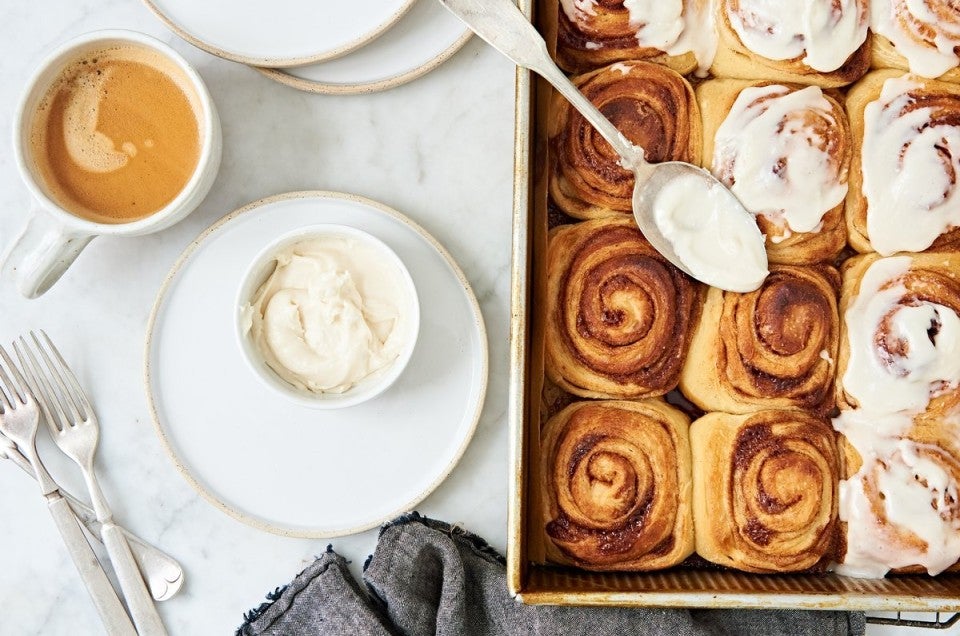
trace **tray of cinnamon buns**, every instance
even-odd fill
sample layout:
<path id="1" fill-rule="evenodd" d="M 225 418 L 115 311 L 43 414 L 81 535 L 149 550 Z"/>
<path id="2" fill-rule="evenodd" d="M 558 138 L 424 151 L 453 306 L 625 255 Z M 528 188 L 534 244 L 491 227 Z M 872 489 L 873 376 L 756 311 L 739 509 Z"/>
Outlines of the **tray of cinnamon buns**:
<path id="1" fill-rule="evenodd" d="M 770 274 L 757 291 L 736 294 L 700 284 L 666 261 L 645 239 L 631 216 L 633 173 L 621 167 L 613 149 L 558 93 L 525 72 L 518 72 L 516 197 L 514 239 L 511 411 L 513 459 L 508 566 L 510 590 L 524 602 L 695 607 L 762 607 L 937 611 L 960 611 L 960 7 L 946 0 L 799 0 L 785 4 L 758 0 L 520 0 L 559 65 L 584 94 L 653 162 L 680 160 L 703 166 L 729 187 L 755 218 L 766 240 Z"/>

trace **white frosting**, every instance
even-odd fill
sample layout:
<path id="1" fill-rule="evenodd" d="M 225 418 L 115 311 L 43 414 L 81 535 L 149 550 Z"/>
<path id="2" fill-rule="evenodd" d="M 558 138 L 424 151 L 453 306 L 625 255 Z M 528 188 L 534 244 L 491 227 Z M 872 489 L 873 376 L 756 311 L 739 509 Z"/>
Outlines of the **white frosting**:
<path id="1" fill-rule="evenodd" d="M 902 438 L 911 425 L 911 418 L 905 414 L 879 415 L 858 410 L 844 412 L 834 420 L 834 428 L 844 434 L 860 455 L 863 463 L 859 471 L 839 484 L 839 519 L 847 523 L 846 552 L 843 562 L 834 569 L 839 574 L 864 578 L 881 578 L 891 569 L 917 565 L 924 566 L 931 575 L 936 575 L 960 560 L 960 497 L 958 485 L 943 467 L 925 455 L 938 455 L 944 451 Z M 867 496 L 866 487 L 877 491 L 883 506 L 883 519 L 878 519 Z"/>
<path id="2" fill-rule="evenodd" d="M 698 63 L 698 75 L 705 76 L 715 56 L 718 42 L 714 19 L 709 0 L 660 0 L 653 2 L 646 0 L 624 0 L 623 5 L 628 11 L 630 25 L 635 31 L 638 46 L 652 48 L 677 56 L 692 52 Z M 596 0 L 560 0 L 561 5 L 569 20 L 573 23 L 587 21 L 598 14 Z"/>
<path id="3" fill-rule="evenodd" d="M 382 250 L 356 239 L 334 235 L 314 237 L 298 242 L 275 255 L 276 269 L 242 310 L 250 336 L 269 366 L 282 378 L 296 387 L 318 393 L 342 393 L 369 376 L 383 371 L 393 363 L 412 336 L 411 300 L 399 269 L 383 256 Z"/>
<path id="4" fill-rule="evenodd" d="M 906 76 L 885 80 L 879 99 L 867 104 L 864 113 L 864 136 L 862 148 L 863 193 L 867 200 L 867 230 L 872 247 L 883 256 L 900 251 L 924 251 L 942 233 L 960 224 L 960 190 L 951 180 L 951 175 L 960 175 L 960 129 L 953 126 L 931 126 L 931 108 L 918 108 L 909 112 L 903 111 L 914 100 L 906 93 L 923 85 Z"/>
<path id="5" fill-rule="evenodd" d="M 863 43 L 867 36 L 868 18 L 862 0 L 803 0 L 786 5 L 780 0 L 740 0 L 737 12 L 728 9 L 727 13 L 730 24 L 745 46 L 755 53 L 772 60 L 785 60 L 797 58 L 805 54 L 802 60 L 809 67 L 820 72 L 836 71 Z"/>
<path id="6" fill-rule="evenodd" d="M 779 85 L 745 88 L 738 96 L 726 118 L 716 132 L 712 169 L 714 174 L 731 189 L 747 210 L 756 215 L 762 215 L 785 230 L 772 240 L 782 241 L 793 232 L 814 232 L 820 229 L 823 215 L 841 203 L 847 193 L 847 183 L 841 183 L 825 149 L 826 142 L 809 123 L 811 115 L 826 120 L 831 127 L 837 125 L 830 102 L 824 97 L 820 88 L 813 86 L 794 91 Z"/>
<path id="7" fill-rule="evenodd" d="M 736 198 L 722 185 L 694 174 L 685 174 L 666 183 L 653 202 L 655 223 L 678 257 L 697 279 L 708 284 L 728 291 L 747 292 L 759 288 L 768 273 L 764 240 L 752 216 L 745 214 Z"/>
<path id="8" fill-rule="evenodd" d="M 950 308 L 934 303 L 917 301 L 912 304 L 899 304 L 907 291 L 898 279 L 909 269 L 911 259 L 908 255 L 881 259 L 871 265 L 862 279 L 859 292 L 844 315 L 849 341 L 849 360 L 843 379 L 843 389 L 856 400 L 862 409 L 881 414 L 900 412 L 917 413 L 924 410 L 933 396 L 960 386 L 960 317 Z M 878 346 L 878 335 L 887 329 L 886 347 Z"/>
<path id="9" fill-rule="evenodd" d="M 899 54 L 906 58 L 911 72 L 930 78 L 938 77 L 958 65 L 960 61 L 954 49 L 960 45 L 960 13 L 954 8 L 955 17 L 953 21 L 941 20 L 930 8 L 926 0 L 871 0 L 871 10 L 870 25 L 873 31 L 885 37 L 891 41 Z"/>

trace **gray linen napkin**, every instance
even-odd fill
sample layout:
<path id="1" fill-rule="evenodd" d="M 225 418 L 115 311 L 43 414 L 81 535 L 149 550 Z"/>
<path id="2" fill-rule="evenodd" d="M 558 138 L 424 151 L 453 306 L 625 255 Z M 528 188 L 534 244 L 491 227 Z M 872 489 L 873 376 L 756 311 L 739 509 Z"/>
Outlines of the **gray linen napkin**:
<path id="1" fill-rule="evenodd" d="M 246 614 L 237 636 L 355 635 L 360 636 L 421 635 L 480 636 L 505 634 L 562 636 L 578 634 L 602 635 L 649 634 L 657 636 L 764 635 L 788 634 L 802 636 L 863 635 L 866 623 L 862 613 L 822 611 L 792 611 L 690 610 L 527 606 L 517 603 L 507 592 L 504 559 L 481 539 L 456 527 L 411 513 L 383 526 L 375 552 L 365 564 L 363 578 L 368 590 L 364 592 L 347 570 L 347 562 L 330 548 L 288 585 L 267 595 L 268 602 Z"/>

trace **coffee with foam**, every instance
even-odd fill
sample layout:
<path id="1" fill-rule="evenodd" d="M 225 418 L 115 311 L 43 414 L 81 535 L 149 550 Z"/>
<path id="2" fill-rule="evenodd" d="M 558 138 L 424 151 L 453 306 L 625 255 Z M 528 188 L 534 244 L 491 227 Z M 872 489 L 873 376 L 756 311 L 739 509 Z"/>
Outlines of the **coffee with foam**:
<path id="1" fill-rule="evenodd" d="M 92 51 L 68 64 L 50 86 L 34 114 L 30 129 L 31 157 L 51 199 L 76 216 L 101 223 L 125 223 L 147 217 L 165 208 L 184 189 L 196 170 L 201 150 L 201 106 L 192 84 L 180 68 L 154 50 L 132 44 Z"/>

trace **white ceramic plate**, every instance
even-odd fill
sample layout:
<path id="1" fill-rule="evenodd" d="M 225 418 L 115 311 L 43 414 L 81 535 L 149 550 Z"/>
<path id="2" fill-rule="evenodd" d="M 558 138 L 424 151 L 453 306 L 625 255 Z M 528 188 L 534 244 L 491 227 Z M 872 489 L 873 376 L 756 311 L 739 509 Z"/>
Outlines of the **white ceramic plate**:
<path id="1" fill-rule="evenodd" d="M 251 65 L 274 67 L 290 67 L 338 57 L 370 42 L 396 23 L 411 7 L 415 0 L 266 0 L 144 0 L 149 8 L 176 33 L 191 43 L 217 56 Z"/>
<path id="2" fill-rule="evenodd" d="M 436 68 L 452 56 L 470 39 L 471 33 L 460 20 L 434 0 L 418 0 L 415 6 L 388 32 L 362 48 L 336 60 L 288 69 L 258 69 L 271 79 L 304 91 L 329 94 L 348 94 L 376 92 L 397 86 L 413 80 Z"/>
<path id="3" fill-rule="evenodd" d="M 487 380 L 487 343 L 482 317 L 473 294 L 460 269 L 440 245 L 406 217 L 378 203 L 354 196 L 327 192 L 288 193 L 258 201 L 228 215 L 203 232 L 177 261 L 160 291 L 147 332 L 146 357 L 147 392 L 157 431 L 165 448 L 189 483 L 218 508 L 254 527 L 281 535 L 316 538 L 345 535 L 371 528 L 417 505 L 451 472 L 473 435 L 483 404 Z M 233 329 L 235 299 L 240 280 L 253 258 L 271 240 L 298 227 L 319 223 L 345 224 L 364 230 L 390 246 L 406 264 L 420 294 L 421 326 L 417 345 L 405 372 L 385 393 L 368 402 L 344 410 L 322 411 L 299 406 L 268 389 L 245 363 Z"/>

